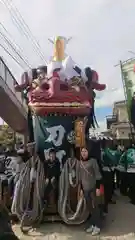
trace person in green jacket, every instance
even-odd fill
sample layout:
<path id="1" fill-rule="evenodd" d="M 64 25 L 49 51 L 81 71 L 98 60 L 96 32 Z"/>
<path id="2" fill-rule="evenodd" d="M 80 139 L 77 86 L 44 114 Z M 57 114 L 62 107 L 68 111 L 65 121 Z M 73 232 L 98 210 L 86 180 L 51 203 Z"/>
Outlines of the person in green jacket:
<path id="1" fill-rule="evenodd" d="M 135 202 L 135 184 L 134 185 L 135 179 L 135 150 L 133 146 L 128 146 L 126 150 L 122 155 L 119 162 L 120 168 L 121 169 L 120 174 L 120 192 L 124 195 L 129 195 L 130 198 L 132 202 Z"/>
<path id="2" fill-rule="evenodd" d="M 102 152 L 102 160 L 103 170 L 104 180 L 105 196 L 105 201 L 106 203 L 104 204 L 108 205 L 108 203 L 115 203 L 115 201 L 112 201 L 113 191 L 114 185 L 113 181 L 114 183 L 114 175 L 113 170 L 115 163 L 114 158 L 114 154 L 112 150 L 107 146 L 107 141 L 103 147 Z"/>
<path id="3" fill-rule="evenodd" d="M 128 195 L 130 199 L 132 204 L 135 204 L 135 150 L 134 146 L 129 146 L 131 147 L 127 150 L 126 155 L 125 166 L 127 173 L 127 177 L 126 181 L 128 182 L 128 187 L 127 185 L 128 191 Z"/>

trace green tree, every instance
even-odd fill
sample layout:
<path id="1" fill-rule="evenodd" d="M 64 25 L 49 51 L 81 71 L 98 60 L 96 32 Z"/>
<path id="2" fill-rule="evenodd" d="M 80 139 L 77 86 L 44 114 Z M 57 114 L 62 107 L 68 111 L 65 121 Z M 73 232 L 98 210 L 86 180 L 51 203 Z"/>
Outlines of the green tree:
<path id="1" fill-rule="evenodd" d="M 4 146 L 5 147 L 11 147 L 11 149 L 14 145 L 14 131 L 7 125 L 1 125 L 0 128 L 0 145 Z"/>

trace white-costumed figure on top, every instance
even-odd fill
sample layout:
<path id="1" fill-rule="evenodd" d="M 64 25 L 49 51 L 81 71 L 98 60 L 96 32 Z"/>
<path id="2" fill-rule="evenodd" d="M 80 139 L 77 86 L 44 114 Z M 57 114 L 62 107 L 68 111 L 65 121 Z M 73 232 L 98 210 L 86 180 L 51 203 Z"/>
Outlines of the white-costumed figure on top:
<path id="1" fill-rule="evenodd" d="M 65 50 L 66 46 L 68 43 L 70 39 L 67 39 L 63 37 L 59 36 L 60 37 L 56 37 L 54 41 L 50 40 L 51 44 L 52 42 L 54 46 L 54 51 L 53 56 L 50 61 L 47 65 L 47 76 L 48 78 L 52 77 L 54 69 L 55 70 L 57 70 L 61 80 L 66 81 L 74 88 L 78 91 L 82 85 L 88 90 L 91 84 L 92 89 L 99 91 L 105 90 L 106 86 L 105 84 L 100 84 L 99 81 L 97 72 L 93 70 L 89 67 L 83 68 L 85 69 L 80 69 L 70 56 L 66 55 Z"/>
<path id="2" fill-rule="evenodd" d="M 67 45 L 70 39 L 67 39 L 63 37 L 59 36 L 60 37 L 56 37 L 54 41 L 50 40 L 54 45 L 54 51 L 53 56 L 51 60 L 48 64 L 47 67 L 47 74 L 48 78 L 52 76 L 53 71 L 57 69 L 59 70 L 58 72 L 61 80 L 66 81 L 68 81 L 74 77 L 80 77 L 80 74 L 75 71 L 74 68 L 76 65 L 76 64 L 72 59 L 71 57 L 66 55 L 65 52 L 66 45 Z"/>

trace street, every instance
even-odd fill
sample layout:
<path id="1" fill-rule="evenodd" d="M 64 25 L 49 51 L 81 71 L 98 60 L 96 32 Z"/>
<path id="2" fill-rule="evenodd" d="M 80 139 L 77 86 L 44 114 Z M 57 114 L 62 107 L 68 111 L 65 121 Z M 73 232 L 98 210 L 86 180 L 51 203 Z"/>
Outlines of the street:
<path id="1" fill-rule="evenodd" d="M 35 231 L 30 232 L 29 236 L 23 236 L 20 230 L 18 225 L 12 227 L 19 238 L 23 240 L 58 240 L 69 240 L 67 239 L 74 240 L 91 239 L 112 240 L 135 240 L 135 206 L 129 203 L 129 199 L 125 197 L 121 196 L 117 196 L 116 199 L 118 204 L 114 205 L 110 205 L 109 209 L 109 213 L 103 225 L 103 227 L 101 235 L 97 237 L 91 237 L 91 235 L 86 234 L 84 230 L 84 226 L 80 226 L 70 227 L 66 226 L 63 224 L 47 224 L 49 223 L 44 224 L 38 229 Z"/>

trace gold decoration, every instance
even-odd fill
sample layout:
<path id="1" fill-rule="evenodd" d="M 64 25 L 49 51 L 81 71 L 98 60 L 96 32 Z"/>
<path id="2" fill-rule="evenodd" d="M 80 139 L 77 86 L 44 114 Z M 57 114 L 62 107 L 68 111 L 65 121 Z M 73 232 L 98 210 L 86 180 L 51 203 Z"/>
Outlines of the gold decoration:
<path id="1" fill-rule="evenodd" d="M 40 82 L 38 78 L 36 80 L 35 78 L 32 82 L 32 86 L 34 89 L 38 87 L 40 84 Z"/>
<path id="2" fill-rule="evenodd" d="M 84 147 L 85 145 L 85 121 L 84 123 L 83 119 L 78 119 L 76 120 L 75 121 L 75 143 L 76 147 Z"/>
<path id="3" fill-rule="evenodd" d="M 55 38 L 54 43 L 54 49 L 53 60 L 55 61 L 62 62 L 64 60 L 65 56 L 65 39 L 62 37 L 59 36 Z"/>

